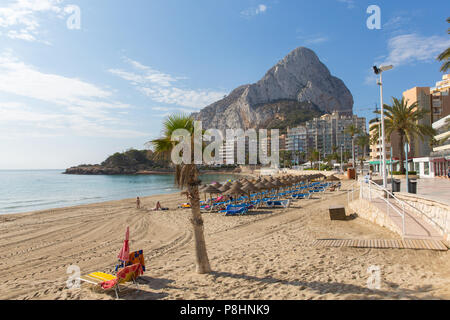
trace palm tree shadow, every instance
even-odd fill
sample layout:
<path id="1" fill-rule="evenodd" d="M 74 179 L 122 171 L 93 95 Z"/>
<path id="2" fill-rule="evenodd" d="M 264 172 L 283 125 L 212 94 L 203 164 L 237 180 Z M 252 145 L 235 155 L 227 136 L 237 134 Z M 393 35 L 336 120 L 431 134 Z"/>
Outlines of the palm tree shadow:
<path id="1" fill-rule="evenodd" d="M 216 278 L 225 277 L 242 280 L 253 281 L 269 284 L 281 284 L 299 287 L 299 290 L 310 289 L 314 291 L 318 294 L 334 293 L 335 294 L 360 294 L 375 295 L 380 299 L 392 298 L 392 296 L 398 293 L 404 298 L 415 300 L 420 299 L 428 299 L 433 298 L 432 296 L 426 297 L 417 297 L 416 295 L 420 293 L 424 293 L 424 288 L 418 288 L 418 290 L 402 289 L 387 282 L 385 284 L 391 288 L 397 290 L 398 292 L 387 291 L 379 289 L 369 289 L 369 288 L 351 284 L 332 282 L 311 281 L 291 280 L 285 280 L 274 278 L 269 276 L 263 277 L 259 277 L 242 274 L 237 274 L 229 272 L 223 272 L 215 271 L 210 274 Z"/>

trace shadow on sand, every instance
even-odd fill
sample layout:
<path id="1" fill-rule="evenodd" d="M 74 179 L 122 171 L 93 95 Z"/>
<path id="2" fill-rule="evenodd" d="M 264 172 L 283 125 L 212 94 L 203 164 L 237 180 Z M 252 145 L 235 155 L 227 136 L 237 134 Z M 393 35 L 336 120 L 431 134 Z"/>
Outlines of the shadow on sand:
<path id="1" fill-rule="evenodd" d="M 169 284 L 175 281 L 171 280 L 162 278 L 153 278 L 146 276 L 142 276 L 137 279 L 138 286 L 132 283 L 129 283 L 125 286 L 121 286 L 121 290 L 119 293 L 119 299 L 128 300 L 157 300 L 162 299 L 167 297 L 169 294 L 162 292 L 146 291 L 149 290 L 160 290 L 166 288 L 170 288 Z M 110 292 L 111 297 L 115 297 L 114 292 Z"/>
<path id="2" fill-rule="evenodd" d="M 399 286 L 395 284 L 383 281 L 382 286 L 388 286 L 395 291 L 378 290 L 356 285 L 350 284 L 331 282 L 312 281 L 290 280 L 285 280 L 274 278 L 269 276 L 263 277 L 259 277 L 242 274 L 238 274 L 227 272 L 213 272 L 212 275 L 217 278 L 222 277 L 252 281 L 268 284 L 280 284 L 294 286 L 298 287 L 301 290 L 309 289 L 314 291 L 318 294 L 325 294 L 329 293 L 336 294 L 365 294 L 377 299 L 393 299 L 398 298 L 399 294 L 403 298 L 416 300 L 419 299 L 435 299 L 437 298 L 432 296 L 418 297 L 415 295 L 422 294 L 430 290 L 427 286 L 418 288 L 417 290 L 405 289 L 399 288 Z M 363 297 L 358 297 L 358 299 L 362 299 Z"/>

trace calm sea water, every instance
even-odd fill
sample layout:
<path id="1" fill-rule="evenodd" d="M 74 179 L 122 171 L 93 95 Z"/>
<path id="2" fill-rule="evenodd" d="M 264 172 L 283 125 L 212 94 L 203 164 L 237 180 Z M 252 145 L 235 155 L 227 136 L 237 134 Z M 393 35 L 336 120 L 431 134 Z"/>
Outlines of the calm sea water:
<path id="1" fill-rule="evenodd" d="M 0 170 L 0 214 L 15 213 L 55 208 L 130 198 L 171 193 L 180 191 L 174 185 L 174 179 L 172 175 L 145 175 L 133 176 L 129 175 L 109 176 L 69 175 L 62 174 L 63 170 Z M 218 175 L 208 174 L 201 177 L 203 183 L 209 183 L 215 181 L 222 182 L 236 177 L 232 175 Z"/>

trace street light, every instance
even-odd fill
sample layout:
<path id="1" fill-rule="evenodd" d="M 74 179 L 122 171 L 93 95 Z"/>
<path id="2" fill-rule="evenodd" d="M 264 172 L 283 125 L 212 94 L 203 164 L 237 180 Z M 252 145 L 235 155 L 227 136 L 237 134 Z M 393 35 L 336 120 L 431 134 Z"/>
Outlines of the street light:
<path id="1" fill-rule="evenodd" d="M 387 65 L 389 66 L 384 66 L 376 67 L 378 66 L 373 66 L 374 72 L 375 74 L 380 76 L 378 84 L 380 87 L 381 112 L 381 123 L 382 149 L 382 160 L 383 188 L 387 188 L 386 164 L 385 139 L 384 113 L 383 94 L 382 72 L 387 71 L 393 69 L 393 65 Z"/>

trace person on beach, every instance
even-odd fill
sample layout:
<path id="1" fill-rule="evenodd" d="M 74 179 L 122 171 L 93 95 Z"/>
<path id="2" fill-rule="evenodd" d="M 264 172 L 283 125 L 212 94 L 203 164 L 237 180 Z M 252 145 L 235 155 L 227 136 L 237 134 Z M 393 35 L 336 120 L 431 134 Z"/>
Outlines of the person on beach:
<path id="1" fill-rule="evenodd" d="M 137 197 L 136 200 L 136 208 L 139 209 L 140 209 L 141 205 L 141 202 L 139 197 Z"/>
<path id="2" fill-rule="evenodd" d="M 369 180 L 371 180 L 371 175 L 369 171 L 364 177 L 365 181 L 365 183 L 369 183 Z"/>
<path id="3" fill-rule="evenodd" d="M 162 209 L 161 205 L 159 201 L 158 200 L 156 206 L 153 210 L 153 211 L 157 211 Z"/>
<path id="4" fill-rule="evenodd" d="M 159 201 L 158 201 L 155 208 L 154 207 L 153 211 L 157 211 L 162 210 L 160 211 L 169 210 L 168 208 L 163 208 L 160 203 Z"/>

